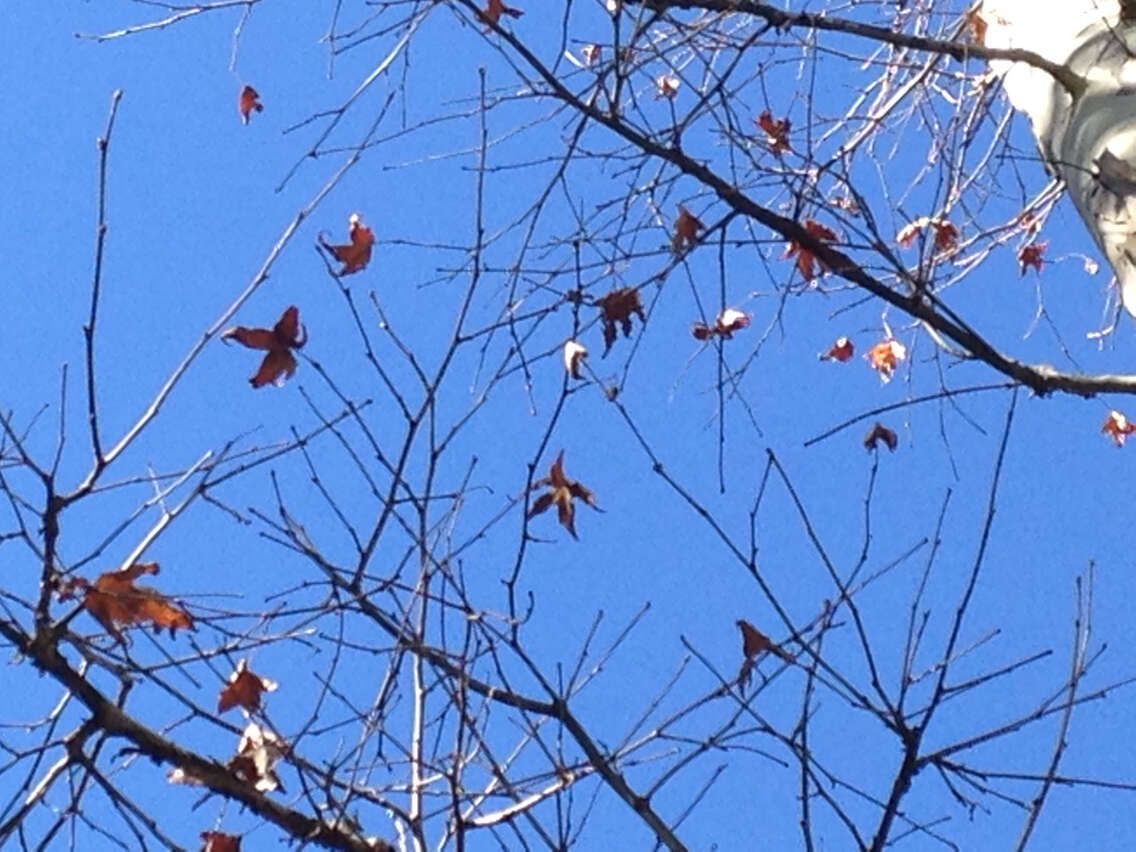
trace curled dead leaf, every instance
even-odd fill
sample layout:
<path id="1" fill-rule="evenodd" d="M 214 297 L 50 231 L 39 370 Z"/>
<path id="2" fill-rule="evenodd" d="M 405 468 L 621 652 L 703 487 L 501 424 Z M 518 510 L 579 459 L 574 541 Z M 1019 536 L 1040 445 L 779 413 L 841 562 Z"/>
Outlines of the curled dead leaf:
<path id="1" fill-rule="evenodd" d="M 870 450 L 874 450 L 878 448 L 878 444 L 882 441 L 890 451 L 894 451 L 897 447 L 898 441 L 897 435 L 894 431 L 877 421 L 865 437 L 863 442 L 865 447 Z"/>
<path id="2" fill-rule="evenodd" d="M 755 122 L 764 133 L 768 144 L 774 153 L 780 153 L 791 148 L 788 138 L 791 125 L 789 118 L 774 119 L 770 110 L 766 109 L 760 113 Z"/>
<path id="3" fill-rule="evenodd" d="M 792 656 L 745 619 L 738 619 L 736 623 L 742 633 L 743 647 L 743 662 L 738 677 L 739 685 L 743 690 L 748 683 L 755 659 L 764 652 L 770 652 L 789 664 L 793 662 Z"/>
<path id="4" fill-rule="evenodd" d="M 678 208 L 678 215 L 675 222 L 672 240 L 672 248 L 677 253 L 681 252 L 684 247 L 689 248 L 698 242 L 698 232 L 706 228 L 701 221 L 680 204 Z"/>
<path id="5" fill-rule="evenodd" d="M 1044 264 L 1043 255 L 1048 245 L 1048 241 L 1034 241 L 1021 248 L 1018 255 L 1020 266 L 1020 274 L 1024 276 L 1028 267 L 1032 267 L 1040 274 Z"/>
<path id="6" fill-rule="evenodd" d="M 673 99 L 676 95 L 681 85 L 680 79 L 676 76 L 669 74 L 662 74 L 656 78 L 655 82 L 656 90 L 656 99 L 663 98 Z"/>
<path id="7" fill-rule="evenodd" d="M 257 112 L 262 112 L 264 108 L 259 101 L 259 94 L 251 85 L 245 85 L 240 92 L 238 100 L 238 108 L 242 119 L 242 123 L 248 125 L 250 118 L 250 113 L 255 110 Z"/>
<path id="8" fill-rule="evenodd" d="M 879 374 L 882 382 L 886 383 L 890 381 L 900 361 L 906 359 L 906 346 L 891 337 L 873 345 L 865 355 L 869 363 Z"/>
<path id="9" fill-rule="evenodd" d="M 371 258 L 373 244 L 375 239 L 372 229 L 363 224 L 359 213 L 353 213 L 348 217 L 350 243 L 336 245 L 328 243 L 322 233 L 318 237 L 319 244 L 343 265 L 337 274 L 341 276 L 351 274 L 365 268 Z"/>
<path id="10" fill-rule="evenodd" d="M 229 760 L 228 767 L 237 778 L 250 784 L 259 792 L 269 792 L 278 789 L 285 790 L 273 768 L 287 750 L 286 745 L 271 731 L 251 721 L 246 727 L 239 742 L 236 755 Z"/>
<path id="11" fill-rule="evenodd" d="M 193 619 L 186 611 L 152 588 L 134 585 L 134 581 L 143 574 L 158 574 L 160 569 L 157 562 L 134 564 L 121 570 L 107 572 L 99 576 L 93 584 L 81 577 L 70 578 L 59 589 L 59 600 L 69 600 L 82 590 L 82 605 L 107 631 L 121 643 L 126 644 L 126 638 L 119 628 L 150 622 L 157 634 L 167 627 L 173 637 L 178 629 L 194 629 Z"/>
<path id="12" fill-rule="evenodd" d="M 557 506 L 559 522 L 574 538 L 578 539 L 574 523 L 575 509 L 573 499 L 581 499 L 591 507 L 598 510 L 593 492 L 580 483 L 567 477 L 563 470 L 564 451 L 562 449 L 550 467 L 548 476 L 533 483 L 533 488 L 548 487 L 547 491 L 535 500 L 530 506 L 528 517 L 531 518 L 544 512 L 553 505 Z"/>
<path id="13" fill-rule="evenodd" d="M 201 852 L 240 852 L 241 836 L 215 831 L 203 831 L 200 836 L 204 842 Z"/>
<path id="14" fill-rule="evenodd" d="M 1136 431 L 1136 424 L 1132 423 L 1123 413 L 1117 410 L 1111 410 L 1100 430 L 1104 433 L 1109 435 L 1118 447 L 1123 447 L 1128 436 Z"/>
<path id="15" fill-rule="evenodd" d="M 524 14 L 522 10 L 508 6 L 501 0 L 488 0 L 486 9 L 478 11 L 481 18 L 487 25 L 497 25 L 502 14 L 515 18 L 519 18 Z"/>
<path id="16" fill-rule="evenodd" d="M 583 378 L 579 372 L 581 360 L 587 357 L 588 351 L 586 347 L 574 340 L 570 340 L 564 344 L 563 357 L 565 369 L 573 378 L 578 380 Z"/>
<path id="17" fill-rule="evenodd" d="M 854 346 L 852 341 L 846 336 L 840 336 L 827 351 L 819 354 L 818 357 L 821 360 L 833 360 L 841 362 L 847 362 L 853 357 L 854 351 Z"/>
<path id="18" fill-rule="evenodd" d="M 302 348 L 307 342 L 306 329 L 300 324 L 298 308 L 289 305 L 272 329 L 237 326 L 228 329 L 220 335 L 223 341 L 234 340 L 249 348 L 267 351 L 258 369 L 249 380 L 254 389 L 272 383 L 280 385 L 295 373 L 297 363 L 290 350 Z"/>
<path id="19" fill-rule="evenodd" d="M 616 323 L 621 327 L 625 337 L 629 337 L 632 329 L 631 316 L 638 316 L 641 322 L 646 323 L 646 318 L 638 289 L 634 287 L 624 287 L 615 289 L 596 300 L 596 304 L 601 310 L 601 318 L 605 345 L 604 356 L 606 356 L 617 337 Z"/>
<path id="20" fill-rule="evenodd" d="M 278 685 L 275 681 L 255 674 L 248 667 L 246 659 L 240 659 L 226 686 L 220 692 L 218 703 L 218 713 L 222 713 L 236 706 L 240 706 L 250 713 L 260 709 L 262 693 L 276 690 Z"/>
<path id="21" fill-rule="evenodd" d="M 816 278 L 814 263 L 818 264 L 822 272 L 827 271 L 827 266 L 808 248 L 794 239 L 788 245 L 783 257 L 788 258 L 796 255 L 796 267 L 806 282 Z M 830 242 L 837 239 L 836 233 L 826 226 L 809 218 L 804 224 L 805 231 L 817 241 Z"/>
<path id="22" fill-rule="evenodd" d="M 718 316 L 715 323 L 715 331 L 724 338 L 730 338 L 734 332 L 746 328 L 751 322 L 750 316 L 744 312 L 734 308 L 725 308 Z"/>

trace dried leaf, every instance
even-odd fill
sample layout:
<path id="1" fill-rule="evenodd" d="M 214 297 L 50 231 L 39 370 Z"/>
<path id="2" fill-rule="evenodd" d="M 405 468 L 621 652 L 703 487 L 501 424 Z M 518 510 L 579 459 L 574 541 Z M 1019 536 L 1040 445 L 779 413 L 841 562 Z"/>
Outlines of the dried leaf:
<path id="1" fill-rule="evenodd" d="M 796 266 L 806 282 L 815 279 L 814 262 L 818 264 L 822 271 L 827 271 L 827 266 L 808 249 L 795 240 L 789 243 L 784 256 L 786 258 L 797 255 Z M 811 219 L 807 219 L 804 226 L 809 235 L 818 241 L 827 242 L 836 240 L 838 235 L 826 226 Z"/>
<path id="2" fill-rule="evenodd" d="M 934 231 L 934 242 L 936 251 L 945 252 L 956 248 L 959 234 L 958 229 L 947 219 L 935 219 L 923 216 L 912 221 L 898 232 L 896 238 L 898 243 L 905 247 L 909 247 L 919 232 L 930 225 Z"/>
<path id="3" fill-rule="evenodd" d="M 578 380 L 583 378 L 579 372 L 581 359 L 586 358 L 588 353 L 586 347 L 574 340 L 569 340 L 565 345 L 563 351 L 563 356 L 565 369 L 573 378 Z"/>
<path id="4" fill-rule="evenodd" d="M 72 578 L 59 589 L 60 600 L 66 600 L 75 596 L 77 591 L 82 590 L 84 607 L 111 635 L 124 644 L 126 640 L 119 628 L 150 622 L 158 634 L 164 628 L 168 628 L 172 637 L 179 628 L 194 630 L 193 619 L 188 613 L 152 588 L 134 585 L 134 581 L 143 574 L 158 574 L 160 569 L 157 562 L 134 564 L 122 570 L 106 572 L 98 577 L 93 584 L 81 577 Z"/>
<path id="5" fill-rule="evenodd" d="M 245 85 L 241 91 L 238 100 L 238 107 L 243 123 L 248 125 L 251 111 L 262 112 L 264 108 L 259 101 L 259 95 L 255 89 L 249 85 Z"/>
<path id="6" fill-rule="evenodd" d="M 278 685 L 275 681 L 255 674 L 248 668 L 246 659 L 241 659 L 238 663 L 236 670 L 230 675 L 228 683 L 220 692 L 218 703 L 218 712 L 222 713 L 236 706 L 240 706 L 250 713 L 256 711 L 261 707 L 261 693 L 274 691 Z"/>
<path id="7" fill-rule="evenodd" d="M 602 54 L 602 49 L 600 45 L 593 43 L 587 43 L 581 49 L 581 55 L 586 66 L 590 66 L 600 59 Z"/>
<path id="8" fill-rule="evenodd" d="M 656 99 L 666 97 L 664 98 L 672 99 L 676 96 L 681 84 L 680 79 L 676 76 L 667 74 L 663 74 L 656 78 L 655 82 L 656 88 Z"/>
<path id="9" fill-rule="evenodd" d="M 691 333 L 697 340 L 704 341 L 708 340 L 716 334 L 716 330 L 712 327 L 700 321 L 695 321 L 691 327 Z"/>
<path id="10" fill-rule="evenodd" d="M 604 356 L 606 356 L 617 337 L 616 323 L 622 328 L 625 337 L 629 337 L 632 329 L 631 315 L 638 316 L 641 322 L 645 323 L 646 319 L 638 289 L 634 287 L 615 288 L 595 301 L 602 312 L 601 317 L 605 345 Z"/>
<path id="11" fill-rule="evenodd" d="M 1020 265 L 1020 273 L 1024 277 L 1027 267 L 1032 267 L 1040 274 L 1044 265 L 1043 254 L 1048 245 L 1048 241 L 1034 241 L 1024 246 L 1019 252 L 1018 257 Z"/>
<path id="12" fill-rule="evenodd" d="M 853 357 L 854 351 L 854 346 L 851 340 L 846 336 L 840 336 L 826 352 L 822 353 L 818 356 L 820 360 L 835 360 L 841 362 L 847 362 Z"/>
<path id="13" fill-rule="evenodd" d="M 204 842 L 201 852 L 240 852 L 241 836 L 214 831 L 203 831 L 200 835 Z"/>
<path id="14" fill-rule="evenodd" d="M 275 765 L 286 751 L 286 745 L 272 732 L 251 721 L 246 727 L 238 744 L 237 754 L 229 761 L 228 768 L 241 780 L 253 785 L 258 791 L 267 792 L 284 788 L 274 770 Z"/>
<path id="15" fill-rule="evenodd" d="M 885 383 L 890 381 L 900 361 L 904 360 L 906 356 L 906 347 L 896 339 L 888 338 L 872 346 L 865 356 L 871 366 L 879 372 L 881 380 Z"/>
<path id="16" fill-rule="evenodd" d="M 522 10 L 508 6 L 501 0 L 488 0 L 486 9 L 479 11 L 480 18 L 488 25 L 497 25 L 502 14 L 515 18 L 519 18 L 524 14 Z"/>
<path id="17" fill-rule="evenodd" d="M 1127 436 L 1136 431 L 1136 424 L 1130 422 L 1124 414 L 1117 410 L 1112 410 L 1106 419 L 1101 430 L 1112 438 L 1118 447 L 1123 447 Z"/>
<path id="18" fill-rule="evenodd" d="M 559 522 L 574 538 L 578 539 L 574 524 L 574 498 L 582 500 L 589 506 L 598 510 L 593 492 L 578 482 L 567 477 L 563 470 L 564 451 L 562 449 L 550 467 L 549 475 L 533 483 L 533 488 L 547 486 L 548 490 L 532 503 L 527 517 L 531 518 L 542 513 L 553 505 L 557 505 Z"/>
<path id="19" fill-rule="evenodd" d="M 675 222 L 672 240 L 672 248 L 677 253 L 681 252 L 684 247 L 690 247 L 697 243 L 698 239 L 697 235 L 700 230 L 704 230 L 705 227 L 701 221 L 680 204 L 678 208 L 678 216 Z"/>
<path id="20" fill-rule="evenodd" d="M 773 119 L 771 112 L 767 108 L 754 120 L 759 128 L 765 133 L 768 144 L 774 153 L 780 153 L 791 148 L 788 138 L 791 125 L 789 118 Z"/>
<path id="21" fill-rule="evenodd" d="M 764 652 L 770 652 L 787 662 L 793 662 L 793 657 L 775 643 L 753 625 L 744 619 L 739 619 L 735 622 L 741 631 L 743 642 L 743 656 L 747 659 L 752 659 Z"/>
<path id="22" fill-rule="evenodd" d="M 348 217 L 350 243 L 335 245 L 328 243 L 322 233 L 318 237 L 319 244 L 344 266 L 336 273 L 341 276 L 353 273 L 365 268 L 371 258 L 374 236 L 372 229 L 364 225 L 358 213 L 353 213 Z"/>
<path id="23" fill-rule="evenodd" d="M 724 338 L 731 338 L 733 333 L 748 326 L 751 322 L 749 315 L 742 311 L 732 308 L 726 308 L 718 315 L 715 325 L 715 332 Z"/>
<path id="24" fill-rule="evenodd" d="M 984 47 L 986 41 L 987 23 L 978 9 L 972 9 L 965 14 L 971 42 Z"/>
<path id="25" fill-rule="evenodd" d="M 897 448 L 898 440 L 896 433 L 892 430 L 886 427 L 877 421 L 866 435 L 863 443 L 866 448 L 870 450 L 877 449 L 880 440 L 888 447 L 889 451 L 893 451 Z"/>
<path id="26" fill-rule="evenodd" d="M 289 305 L 272 329 L 237 326 L 228 329 L 221 334 L 222 341 L 235 340 L 248 348 L 268 350 L 258 369 L 249 380 L 254 389 L 272 383 L 279 385 L 294 374 L 297 364 L 290 350 L 302 348 L 307 341 L 306 329 L 300 324 L 298 308 Z"/>

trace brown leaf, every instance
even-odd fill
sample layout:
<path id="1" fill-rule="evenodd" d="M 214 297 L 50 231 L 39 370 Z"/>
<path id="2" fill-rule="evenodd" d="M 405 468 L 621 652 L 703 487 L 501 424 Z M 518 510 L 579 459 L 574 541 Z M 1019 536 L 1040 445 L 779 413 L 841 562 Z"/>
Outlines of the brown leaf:
<path id="1" fill-rule="evenodd" d="M 797 255 L 796 266 L 805 281 L 812 281 L 815 277 L 814 262 L 819 265 L 822 271 L 827 271 L 827 268 L 823 262 L 816 258 L 812 251 L 795 240 L 789 243 L 784 256 L 786 258 Z M 837 234 L 822 224 L 811 219 L 807 219 L 804 225 L 805 229 L 814 239 L 824 242 L 837 240 Z"/>
<path id="2" fill-rule="evenodd" d="M 889 451 L 895 451 L 898 441 L 896 433 L 892 430 L 886 427 L 877 421 L 865 437 L 863 444 L 867 449 L 872 450 L 877 449 L 880 440 L 888 447 Z"/>
<path id="3" fill-rule="evenodd" d="M 501 0 L 488 0 L 486 9 L 479 11 L 480 18 L 487 24 L 494 26 L 498 24 L 501 15 L 504 14 L 514 18 L 519 18 L 524 14 L 522 10 L 508 6 Z"/>
<path id="4" fill-rule="evenodd" d="M 936 219 L 924 216 L 914 220 L 899 231 L 896 237 L 898 244 L 908 248 L 921 230 L 929 226 L 934 230 L 934 244 L 937 252 L 948 252 L 956 247 L 959 234 L 957 227 L 948 220 L 944 219 Z"/>
<path id="5" fill-rule="evenodd" d="M 352 213 L 349 217 L 349 243 L 336 245 L 328 243 L 322 234 L 318 235 L 319 244 L 343 265 L 337 274 L 341 276 L 353 273 L 365 268 L 371 258 L 374 236 L 372 229 L 364 225 L 358 213 Z"/>
<path id="6" fill-rule="evenodd" d="M 243 123 L 248 125 L 251 111 L 262 112 L 264 108 L 259 101 L 259 95 L 255 89 L 249 85 L 245 85 L 241 91 L 238 100 L 238 107 Z"/>
<path id="7" fill-rule="evenodd" d="M 550 467 L 548 476 L 533 483 L 534 488 L 547 486 L 549 490 L 533 501 L 528 514 L 530 518 L 542 513 L 553 505 L 557 506 L 559 523 L 566 528 L 573 537 L 578 539 L 574 524 L 574 499 L 580 499 L 588 505 L 598 510 L 593 492 L 580 483 L 567 477 L 563 470 L 564 451 L 562 449 Z"/>
<path id="8" fill-rule="evenodd" d="M 236 670 L 230 675 L 228 684 L 220 691 L 218 703 L 218 712 L 222 713 L 235 706 L 240 706 L 250 713 L 256 711 L 261 707 L 261 693 L 274 691 L 278 684 L 273 680 L 256 675 L 247 667 L 247 660 L 241 659 L 238 663 Z"/>
<path id="9" fill-rule="evenodd" d="M 683 205 L 678 205 L 678 216 L 675 222 L 672 240 L 672 248 L 677 253 L 681 252 L 683 248 L 692 246 L 698 242 L 698 232 L 705 228 L 702 222 L 687 210 Z"/>
<path id="10" fill-rule="evenodd" d="M 770 652 L 787 662 L 793 662 L 792 656 L 785 651 L 749 622 L 744 619 L 739 619 L 735 622 L 741 631 L 743 640 L 743 656 L 747 659 L 752 659 L 764 652 Z"/>
<path id="11" fill-rule="evenodd" d="M 306 331 L 300 323 L 298 308 L 289 305 L 272 329 L 237 326 L 228 329 L 221 334 L 222 341 L 235 340 L 248 348 L 268 350 L 259 367 L 249 381 L 254 389 L 272 383 L 279 385 L 294 374 L 297 364 L 289 349 L 302 348 L 307 341 Z"/>
<path id="12" fill-rule="evenodd" d="M 774 153 L 780 153 L 786 150 L 790 150 L 790 144 L 788 138 L 791 124 L 789 118 L 773 119 L 771 112 L 767 109 L 762 112 L 755 120 L 756 124 L 766 135 L 768 144 Z"/>
<path id="13" fill-rule="evenodd" d="M 590 66 L 602 56 L 602 49 L 599 44 L 591 43 L 587 43 L 581 49 L 581 55 L 586 66 Z"/>
<path id="14" fill-rule="evenodd" d="M 1028 267 L 1032 267 L 1040 274 L 1044 265 L 1043 254 L 1048 245 L 1048 241 L 1034 241 L 1023 247 L 1019 252 L 1018 257 L 1020 265 L 1020 272 L 1023 277 Z"/>
<path id="15" fill-rule="evenodd" d="M 970 38 L 973 43 L 981 46 L 985 45 L 987 29 L 987 23 L 978 9 L 973 9 L 967 12 L 965 16 L 970 35 Z"/>
<path id="16" fill-rule="evenodd" d="M 617 337 L 616 323 L 620 324 L 625 337 L 629 337 L 632 329 L 631 315 L 637 316 L 644 324 L 646 320 L 638 289 L 633 287 L 615 288 L 595 301 L 602 311 L 601 318 L 605 345 L 604 356 L 609 352 Z"/>
<path id="17" fill-rule="evenodd" d="M 712 327 L 701 321 L 696 321 L 691 326 L 691 333 L 697 340 L 704 341 L 708 340 L 716 335 L 716 330 Z"/>
<path id="18" fill-rule="evenodd" d="M 896 339 L 888 338 L 874 345 L 865 355 L 871 366 L 879 372 L 881 379 L 884 383 L 889 382 L 899 362 L 906 358 L 906 347 Z"/>
<path id="19" fill-rule="evenodd" d="M 193 619 L 188 613 L 152 588 L 134 585 L 134 581 L 143 574 L 158 574 L 160 569 L 157 562 L 134 564 L 122 570 L 106 572 L 98 577 L 92 585 L 82 577 L 71 578 L 59 591 L 60 600 L 70 599 L 79 590 L 83 591 L 83 607 L 116 639 L 125 644 L 126 640 L 119 628 L 150 622 L 158 634 L 164 628 L 168 628 L 172 637 L 179 628 L 194 630 Z"/>
<path id="20" fill-rule="evenodd" d="M 718 316 L 715 323 L 715 330 L 721 337 L 729 339 L 734 332 L 746 328 L 750 323 L 750 316 L 744 312 L 734 308 L 725 308 Z"/>
<path id="21" fill-rule="evenodd" d="M 1124 414 L 1117 410 L 1111 410 L 1101 429 L 1102 432 L 1108 434 L 1114 441 L 1118 447 L 1124 447 L 1126 437 L 1136 431 L 1136 424 L 1130 422 Z"/>
<path id="22" fill-rule="evenodd" d="M 827 351 L 819 355 L 820 360 L 833 360 L 842 362 L 846 362 L 852 358 L 854 353 L 854 346 L 851 340 L 846 336 L 840 336 Z"/>
<path id="23" fill-rule="evenodd" d="M 656 91 L 656 99 L 663 98 L 672 99 L 676 96 L 681 84 L 680 79 L 676 76 L 668 74 L 663 74 L 655 79 Z"/>
<path id="24" fill-rule="evenodd" d="M 204 842 L 201 852 L 240 852 L 241 836 L 214 831 L 203 831 L 200 835 Z"/>

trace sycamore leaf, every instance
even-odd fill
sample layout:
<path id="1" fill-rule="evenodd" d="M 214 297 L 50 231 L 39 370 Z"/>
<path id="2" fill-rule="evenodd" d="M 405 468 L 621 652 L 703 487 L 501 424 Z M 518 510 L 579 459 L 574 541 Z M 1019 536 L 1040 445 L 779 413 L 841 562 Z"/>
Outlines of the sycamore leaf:
<path id="1" fill-rule="evenodd" d="M 179 628 L 194 630 L 193 618 L 186 611 L 150 587 L 134 586 L 134 581 L 143 574 L 158 574 L 160 569 L 157 562 L 134 564 L 122 570 L 106 572 L 98 577 L 92 585 L 83 577 L 72 578 L 60 588 L 59 594 L 61 601 L 76 596 L 76 591 L 83 590 L 82 606 L 112 635 L 125 645 L 127 641 L 119 628 L 150 622 L 158 634 L 164 628 L 168 628 L 172 637 Z"/>
<path id="2" fill-rule="evenodd" d="M 948 252 L 956 247 L 959 234 L 957 227 L 947 219 L 937 219 L 924 216 L 914 220 L 900 230 L 897 234 L 896 239 L 899 244 L 908 248 L 913 242 L 918 233 L 923 229 L 929 226 L 934 230 L 934 244 L 937 252 Z"/>
<path id="3" fill-rule="evenodd" d="M 888 338 L 872 346 L 865 356 L 871 366 L 878 371 L 882 382 L 886 383 L 890 381 L 899 362 L 906 358 L 906 347 L 898 341 L 892 338 Z"/>
<path id="4" fill-rule="evenodd" d="M 204 842 L 201 852 L 240 852 L 241 846 L 241 836 L 214 831 L 203 831 L 200 835 Z"/>
<path id="5" fill-rule="evenodd" d="M 255 674 L 248 667 L 246 659 L 241 659 L 238 663 L 236 670 L 230 675 L 228 683 L 220 692 L 218 703 L 218 712 L 222 713 L 236 706 L 240 706 L 250 713 L 256 711 L 261 707 L 261 693 L 274 691 L 278 685 L 275 681 Z"/>
<path id="6" fill-rule="evenodd" d="M 883 442 L 891 452 L 896 449 L 898 441 L 896 433 L 892 430 L 886 427 L 877 421 L 866 435 L 863 443 L 866 448 L 870 450 L 877 449 L 879 442 Z"/>
<path id="7" fill-rule="evenodd" d="M 504 14 L 514 18 L 519 18 L 524 14 L 522 10 L 508 6 L 501 0 L 488 0 L 487 9 L 479 11 L 480 18 L 487 24 L 494 26 L 498 24 L 501 15 Z"/>
<path id="8" fill-rule="evenodd" d="M 1101 430 L 1112 438 L 1118 447 L 1123 447 L 1127 436 L 1136 431 L 1136 424 L 1130 422 L 1124 414 L 1117 410 L 1112 410 L 1106 419 Z"/>
<path id="9" fill-rule="evenodd" d="M 352 213 L 349 217 L 349 243 L 336 245 L 328 243 L 322 233 L 318 237 L 319 244 L 343 265 L 337 275 L 341 276 L 353 273 L 365 268 L 371 258 L 374 236 L 372 229 L 364 225 L 358 213 Z"/>
<path id="10" fill-rule="evenodd" d="M 677 253 L 681 252 L 684 247 L 690 247 L 697 243 L 699 231 L 705 228 L 701 221 L 680 204 L 678 208 L 678 216 L 675 222 L 672 240 L 672 248 Z"/>
<path id="11" fill-rule="evenodd" d="M 1043 254 L 1048 245 L 1048 241 L 1033 241 L 1022 248 L 1019 252 L 1018 257 L 1020 265 L 1020 272 L 1023 277 L 1025 275 L 1027 267 L 1032 267 L 1040 274 L 1044 265 Z"/>
<path id="12" fill-rule="evenodd" d="M 565 345 L 563 351 L 563 357 L 565 369 L 573 378 L 578 380 L 583 378 L 579 372 L 581 360 L 587 357 L 588 352 L 586 347 L 574 340 L 569 340 Z"/>
<path id="13" fill-rule="evenodd" d="M 676 96 L 681 84 L 681 80 L 676 76 L 667 74 L 663 74 L 655 79 L 656 91 L 655 99 L 664 98 L 672 99 Z"/>
<path id="14" fill-rule="evenodd" d="M 564 451 L 562 449 L 551 466 L 547 476 L 533 483 L 533 487 L 545 487 L 549 489 L 531 504 L 528 516 L 530 518 L 542 513 L 553 505 L 557 506 L 559 522 L 574 538 L 578 539 L 574 524 L 574 499 L 582 500 L 591 507 L 598 510 L 593 492 L 582 484 L 567 477 L 563 470 Z"/>
<path id="15" fill-rule="evenodd" d="M 268 350 L 258 369 L 249 380 L 254 389 L 272 383 L 279 385 L 294 374 L 297 364 L 290 350 L 302 348 L 307 341 L 306 329 L 300 324 L 298 308 L 289 305 L 272 329 L 237 326 L 228 329 L 221 334 L 222 341 L 235 340 L 248 348 Z"/>
<path id="16" fill-rule="evenodd" d="M 847 362 L 853 357 L 854 351 L 854 346 L 851 340 L 846 336 L 840 336 L 826 352 L 822 353 L 818 356 L 820 360 L 833 360 L 841 362 Z"/>
<path id="17" fill-rule="evenodd" d="M 264 728 L 251 721 L 246 727 L 238 744 L 237 754 L 229 761 L 228 768 L 241 780 L 253 785 L 257 791 L 266 792 L 284 788 L 274 770 L 275 765 L 286 751 L 286 745 L 270 730 Z"/>
<path id="18" fill-rule="evenodd" d="M 759 128 L 765 133 L 769 146 L 774 153 L 780 153 L 786 150 L 790 150 L 790 144 L 788 138 L 791 125 L 789 118 L 773 119 L 771 112 L 767 108 L 754 120 Z"/>
<path id="19" fill-rule="evenodd" d="M 718 315 L 715 325 L 715 331 L 722 337 L 727 339 L 732 337 L 733 332 L 746 328 L 751 322 L 749 315 L 742 311 L 732 308 L 726 308 Z"/>
<path id="20" fill-rule="evenodd" d="M 738 677 L 739 686 L 744 690 L 752 671 L 755 659 L 764 652 L 772 653 L 787 663 L 793 663 L 793 657 L 754 626 L 744 619 L 739 619 L 735 622 L 741 631 L 743 643 L 743 662 Z"/>
<path id="21" fill-rule="evenodd" d="M 638 316 L 641 322 L 645 323 L 646 319 L 638 289 L 634 287 L 615 288 L 595 301 L 602 312 L 601 317 L 605 345 L 604 356 L 608 354 L 617 337 L 616 323 L 622 328 L 625 337 L 629 337 L 632 329 L 631 315 Z"/>
<path id="22" fill-rule="evenodd" d="M 246 85 L 241 90 L 238 100 L 238 107 L 243 123 L 248 125 L 251 111 L 262 112 L 264 108 L 259 101 L 259 94 L 252 86 Z"/>
<path id="23" fill-rule="evenodd" d="M 818 264 L 822 272 L 827 270 L 826 265 L 815 256 L 812 251 L 805 247 L 795 240 L 789 243 L 784 256 L 786 258 L 796 255 L 796 266 L 805 281 L 811 281 L 816 277 L 814 269 L 814 262 Z M 824 225 L 809 218 L 803 226 L 810 236 L 819 241 L 826 242 L 837 240 L 837 234 Z"/>

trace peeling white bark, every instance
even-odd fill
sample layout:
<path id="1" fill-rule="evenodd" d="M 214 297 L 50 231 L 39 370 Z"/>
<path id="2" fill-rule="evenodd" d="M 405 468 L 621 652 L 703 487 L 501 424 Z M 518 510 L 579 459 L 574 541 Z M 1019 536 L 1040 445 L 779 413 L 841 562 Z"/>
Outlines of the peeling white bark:
<path id="1" fill-rule="evenodd" d="M 1085 81 L 1085 90 L 1073 96 L 1044 72 L 1022 63 L 991 62 L 995 71 L 1005 71 L 1004 85 L 1014 107 L 1028 114 L 1044 158 L 1065 181 L 1072 201 L 1112 267 L 1118 281 L 1125 309 L 1136 316 L 1136 21 L 1128 19 L 1132 3 L 1103 0 L 986 0 L 981 14 L 987 24 L 986 45 L 992 47 L 1013 47 L 1029 49 L 1052 61 L 1063 64 Z"/>

